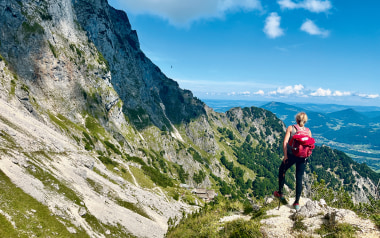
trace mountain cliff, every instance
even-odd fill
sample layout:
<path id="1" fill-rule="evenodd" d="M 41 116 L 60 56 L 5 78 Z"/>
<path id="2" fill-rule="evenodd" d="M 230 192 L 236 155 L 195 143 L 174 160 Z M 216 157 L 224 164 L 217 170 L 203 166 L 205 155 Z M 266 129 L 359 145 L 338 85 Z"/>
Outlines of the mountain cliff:
<path id="1" fill-rule="evenodd" d="M 276 186 L 276 172 L 281 161 L 281 141 L 284 134 L 284 124 L 271 112 L 257 108 L 234 108 L 223 114 L 217 113 L 192 95 L 190 91 L 181 89 L 176 82 L 168 78 L 140 50 L 137 33 L 132 29 L 126 13 L 110 7 L 106 0 L 70 0 L 32 1 L 0 0 L 0 190 L 0 204 L 1 236 L 31 237 L 41 235 L 65 237 L 163 237 L 172 221 L 176 222 L 185 215 L 198 210 L 205 202 L 186 188 L 207 188 L 241 201 L 270 194 Z M 343 162 L 320 178 L 330 178 L 328 185 L 337 188 L 343 186 L 355 188 L 350 190 L 361 202 L 376 194 L 377 175 Z M 355 175 L 356 180 L 345 183 L 341 171 Z M 287 183 L 291 194 L 295 179 L 289 175 Z M 334 159 L 336 154 L 327 149 L 329 158 Z M 321 164 L 315 164 L 310 173 L 320 168 Z"/>

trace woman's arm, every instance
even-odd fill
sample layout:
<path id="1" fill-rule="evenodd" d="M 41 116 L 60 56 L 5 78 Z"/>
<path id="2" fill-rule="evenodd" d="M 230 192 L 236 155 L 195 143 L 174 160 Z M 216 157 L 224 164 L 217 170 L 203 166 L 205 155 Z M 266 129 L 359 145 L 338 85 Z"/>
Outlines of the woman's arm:
<path id="1" fill-rule="evenodd" d="M 287 146 L 290 136 L 292 130 L 292 126 L 289 126 L 286 131 L 286 132 L 283 143 L 284 159 L 283 161 L 286 162 L 287 158 L 288 160 L 287 153 Z"/>

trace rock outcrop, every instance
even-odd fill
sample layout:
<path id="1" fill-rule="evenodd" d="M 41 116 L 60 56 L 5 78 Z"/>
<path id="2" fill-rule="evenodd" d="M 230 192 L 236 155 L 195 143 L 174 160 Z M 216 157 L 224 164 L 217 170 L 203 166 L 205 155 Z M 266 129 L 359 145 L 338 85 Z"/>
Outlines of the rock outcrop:
<path id="1" fill-rule="evenodd" d="M 267 211 L 268 218 L 261 220 L 262 226 L 262 231 L 267 237 L 286 238 L 292 238 L 301 236 L 312 237 L 322 237 L 315 231 L 321 228 L 322 224 L 328 227 L 333 227 L 344 223 L 349 225 L 356 229 L 356 235 L 359 237 L 373 238 L 380 237 L 380 230 L 369 220 L 361 218 L 352 211 L 344 209 L 338 209 L 327 206 L 325 200 L 315 201 L 305 198 L 301 198 L 300 202 L 301 208 L 297 213 L 293 208 L 292 205 L 282 205 L 279 209 L 277 208 Z"/>

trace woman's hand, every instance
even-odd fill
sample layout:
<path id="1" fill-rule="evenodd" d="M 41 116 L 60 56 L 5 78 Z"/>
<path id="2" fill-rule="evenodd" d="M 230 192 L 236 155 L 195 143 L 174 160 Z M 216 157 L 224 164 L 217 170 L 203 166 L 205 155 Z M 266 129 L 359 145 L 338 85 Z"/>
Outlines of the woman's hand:
<path id="1" fill-rule="evenodd" d="M 283 163 L 286 164 L 288 159 L 288 157 L 286 153 L 284 156 Z"/>

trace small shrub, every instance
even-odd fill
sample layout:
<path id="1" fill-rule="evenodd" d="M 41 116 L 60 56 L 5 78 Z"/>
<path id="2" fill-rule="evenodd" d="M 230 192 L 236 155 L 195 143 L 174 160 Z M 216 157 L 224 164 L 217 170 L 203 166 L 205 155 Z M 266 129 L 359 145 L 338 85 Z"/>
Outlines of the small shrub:
<path id="1" fill-rule="evenodd" d="M 34 33 L 38 34 L 42 34 L 44 33 L 44 29 L 43 28 L 40 24 L 36 23 L 35 22 L 32 26 L 31 24 L 27 22 L 23 22 L 22 27 L 23 31 L 28 34 L 32 34 Z"/>
<path id="2" fill-rule="evenodd" d="M 136 213 L 149 219 L 151 219 L 151 218 L 145 211 L 142 207 L 137 204 L 132 203 L 127 201 L 125 201 L 119 198 L 115 199 L 117 204 L 120 206 L 121 206 Z"/>
<path id="3" fill-rule="evenodd" d="M 85 150 L 89 151 L 93 149 L 93 148 L 87 141 L 84 148 L 85 148 Z"/>
<path id="4" fill-rule="evenodd" d="M 171 178 L 170 178 L 164 174 L 162 174 L 157 170 L 151 167 L 144 165 L 142 168 L 145 174 L 149 176 L 153 182 L 154 182 L 158 185 L 165 188 L 169 186 L 171 187 L 174 185 Z"/>
<path id="5" fill-rule="evenodd" d="M 83 135 L 84 135 L 87 141 L 90 145 L 94 146 L 94 144 L 91 138 L 87 132 L 83 131 Z"/>
<path id="6" fill-rule="evenodd" d="M 98 156 L 98 158 L 103 164 L 107 165 L 111 165 L 116 167 L 117 165 L 118 167 L 118 163 L 109 158 L 110 157 L 104 156 Z"/>
<path id="7" fill-rule="evenodd" d="M 50 42 L 51 41 L 48 41 L 49 47 L 53 54 L 55 58 L 58 58 L 58 56 L 57 52 L 55 48 Z"/>
<path id="8" fill-rule="evenodd" d="M 307 226 L 303 223 L 304 217 L 300 216 L 296 216 L 294 221 L 292 229 L 295 231 L 305 231 L 307 230 Z"/>
<path id="9" fill-rule="evenodd" d="M 224 230 L 223 228 L 220 232 L 222 236 L 233 238 L 249 238 L 253 237 L 257 238 L 262 237 L 262 233 L 260 231 L 260 224 L 261 223 L 250 220 L 252 221 L 244 221 L 243 219 L 239 219 L 225 224 Z"/>
<path id="10" fill-rule="evenodd" d="M 29 87 L 27 85 L 23 84 L 21 87 L 21 89 L 25 91 L 25 92 L 29 92 Z"/>
<path id="11" fill-rule="evenodd" d="M 116 154 L 121 155 L 122 155 L 122 154 L 118 148 L 113 144 L 108 141 L 104 141 L 104 144 L 109 148 L 115 152 Z"/>
<path id="12" fill-rule="evenodd" d="M 145 165 L 146 167 L 146 164 L 142 159 L 138 157 L 132 156 L 127 155 L 126 158 L 127 156 L 127 160 L 135 162 L 144 166 Z"/>
<path id="13" fill-rule="evenodd" d="M 244 203 L 244 212 L 242 213 L 247 214 L 251 214 L 249 213 L 253 212 L 253 206 L 248 202 L 246 203 Z"/>
<path id="14" fill-rule="evenodd" d="M 371 216 L 371 218 L 374 222 L 376 226 L 380 229 L 380 215 L 379 214 L 375 214 Z"/>
<path id="15" fill-rule="evenodd" d="M 178 201 L 180 196 L 179 193 L 175 193 L 173 197 L 176 201 Z"/>
<path id="16" fill-rule="evenodd" d="M 12 79 L 11 82 L 11 88 L 10 95 L 15 95 L 16 83 L 16 81 Z"/>
<path id="17" fill-rule="evenodd" d="M 322 228 L 317 229 L 316 232 L 323 237 L 328 237 L 332 238 L 339 237 L 355 237 L 355 235 L 356 229 L 351 225 L 347 223 L 340 223 L 334 226 L 328 226 L 324 224 L 320 227 Z"/>

